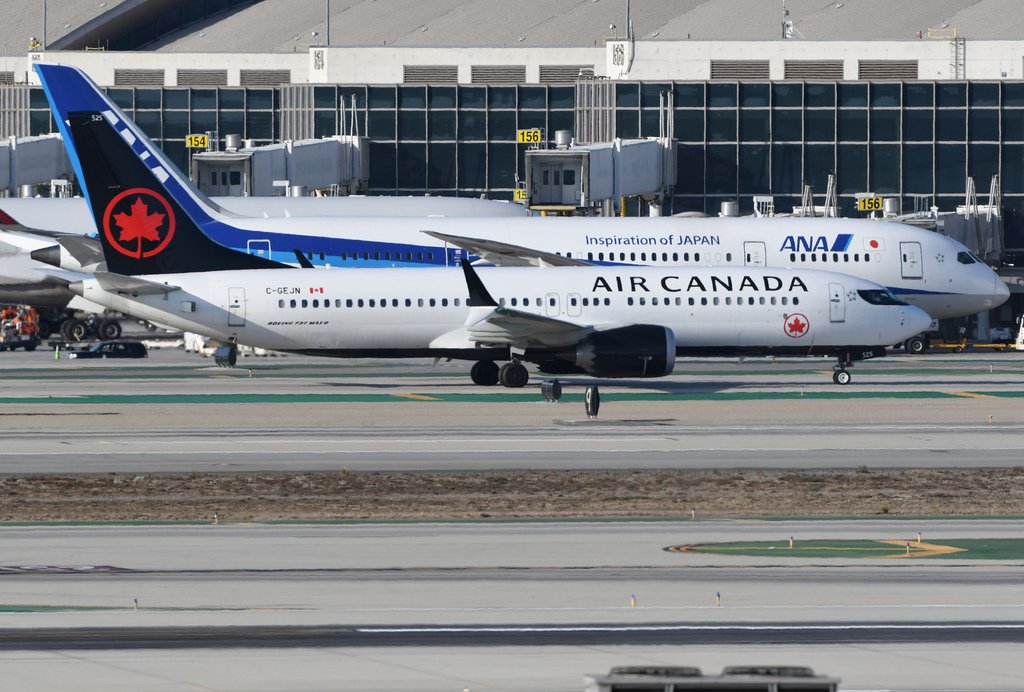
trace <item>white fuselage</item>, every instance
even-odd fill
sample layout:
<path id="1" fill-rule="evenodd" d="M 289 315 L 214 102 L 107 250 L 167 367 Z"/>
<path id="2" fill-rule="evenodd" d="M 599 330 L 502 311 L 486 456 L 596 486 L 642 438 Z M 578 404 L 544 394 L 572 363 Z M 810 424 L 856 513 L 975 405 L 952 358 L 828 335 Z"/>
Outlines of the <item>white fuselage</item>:
<path id="1" fill-rule="evenodd" d="M 931 319 L 913 306 L 869 304 L 858 291 L 884 291 L 881 287 L 861 279 L 814 270 L 698 269 L 631 267 L 564 268 L 479 268 L 479 276 L 493 297 L 508 309 L 531 313 L 598 330 L 637 324 L 662 325 L 675 332 L 677 352 L 737 353 L 748 352 L 813 353 L 848 346 L 880 346 L 896 343 L 924 329 Z M 474 359 L 482 348 L 506 347 L 509 343 L 482 343 L 470 337 L 466 319 L 470 317 L 465 279 L 459 268 L 427 269 L 353 269 L 331 270 L 275 269 L 150 276 L 145 279 L 180 287 L 166 295 L 125 296 L 102 290 L 95 279 L 86 279 L 79 289 L 86 298 L 108 307 L 185 330 L 273 350 L 310 352 L 324 355 L 398 357 L 435 354 Z"/>
<path id="2" fill-rule="evenodd" d="M 522 205 L 501 201 L 473 198 L 398 196 L 394 197 L 344 196 L 278 197 L 214 197 L 210 200 L 227 213 L 251 217 L 330 217 L 334 216 L 389 217 L 415 216 L 420 217 L 442 217 L 465 216 L 485 218 L 490 217 L 526 217 L 528 212 Z M 96 233 L 96 228 L 86 200 L 80 197 L 72 198 L 6 198 L 0 201 L 0 214 L 5 214 L 24 227 L 47 232 L 90 235 Z"/>

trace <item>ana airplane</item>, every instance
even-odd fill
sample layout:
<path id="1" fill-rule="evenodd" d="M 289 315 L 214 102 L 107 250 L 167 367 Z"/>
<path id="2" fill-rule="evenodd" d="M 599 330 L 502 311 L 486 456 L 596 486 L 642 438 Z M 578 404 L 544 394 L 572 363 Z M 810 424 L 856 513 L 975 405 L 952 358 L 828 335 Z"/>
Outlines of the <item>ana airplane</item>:
<path id="1" fill-rule="evenodd" d="M 570 218 L 531 219 L 423 218 L 232 218 L 217 210 L 139 129 L 80 70 L 60 65 L 35 65 L 66 143 L 71 161 L 82 180 L 81 157 L 67 131 L 68 114 L 76 110 L 110 113 L 131 143 L 161 170 L 164 183 L 211 238 L 223 245 L 280 262 L 338 267 L 455 266 L 467 255 L 475 261 L 504 265 L 640 265 L 694 267 L 720 266 L 762 268 L 773 267 L 812 268 L 841 272 L 877 282 L 937 319 L 970 315 L 996 307 L 1007 299 L 1009 291 L 997 275 L 962 244 L 930 231 L 891 222 L 843 219 L 691 219 L 669 218 L 620 219 Z M 77 260 L 61 250 L 63 266 L 75 268 Z"/>
<path id="2" fill-rule="evenodd" d="M 671 373 L 677 355 L 737 353 L 824 354 L 838 358 L 833 380 L 844 385 L 851 380 L 847 369 L 852 361 L 884 355 L 885 347 L 927 327 L 929 315 L 901 301 L 879 285 L 854 277 L 806 269 L 617 267 L 492 268 L 476 271 L 464 260 L 462 273 L 447 268 L 307 270 L 286 267 L 272 260 L 222 247 L 202 233 L 206 220 L 195 215 L 193 201 L 170 183 L 164 162 L 153 155 L 114 112 L 69 112 L 66 138 L 80 154 L 83 184 L 98 229 L 106 269 L 90 274 L 54 269 L 48 274 L 88 300 L 153 321 L 229 341 L 281 351 L 339 357 L 403 357 L 426 356 L 475 360 L 470 376 L 477 383 L 522 387 L 529 379 L 524 360 L 547 373 L 583 373 L 600 377 L 657 377 Z"/>
<path id="3" fill-rule="evenodd" d="M 344 196 L 313 196 L 305 197 L 209 197 L 210 205 L 229 216 L 247 217 L 327 217 L 338 216 L 371 217 L 384 216 L 445 217 L 458 216 L 478 218 L 527 216 L 527 210 L 521 205 L 508 202 L 473 198 L 396 196 L 392 197 Z M 8 198 L 0 200 L 0 225 L 30 230 L 66 234 L 95 234 L 95 227 L 86 200 L 82 198 Z"/>

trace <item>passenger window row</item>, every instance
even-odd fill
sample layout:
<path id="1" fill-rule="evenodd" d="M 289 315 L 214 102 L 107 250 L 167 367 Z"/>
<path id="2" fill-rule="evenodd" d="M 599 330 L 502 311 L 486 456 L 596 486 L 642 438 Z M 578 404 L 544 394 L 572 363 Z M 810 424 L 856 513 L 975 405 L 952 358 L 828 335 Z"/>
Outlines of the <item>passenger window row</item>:
<path id="1" fill-rule="evenodd" d="M 820 253 L 820 261 L 826 263 L 830 261 L 834 263 L 864 262 L 866 263 L 871 261 L 871 257 L 869 253 L 859 254 L 861 253 L 840 253 Z M 819 257 L 818 253 L 799 253 L 799 262 L 807 262 L 809 257 L 811 262 L 815 262 L 819 261 Z M 797 253 L 790 253 L 790 262 L 796 262 L 798 257 Z"/>
<path id="2" fill-rule="evenodd" d="M 437 298 L 399 299 L 395 298 L 367 299 L 355 299 L 282 299 L 278 299 L 278 307 L 282 309 L 289 308 L 328 308 L 332 307 L 337 308 L 390 307 L 426 307 L 471 306 L 469 298 L 461 299 Z M 501 306 L 524 307 L 543 307 L 546 299 L 538 298 L 501 297 L 498 301 Z M 567 300 L 571 306 L 581 305 L 585 307 L 602 305 L 611 306 L 611 298 L 585 297 L 570 296 Z M 547 303 L 553 307 L 558 306 L 558 298 L 548 296 Z"/>
<path id="3" fill-rule="evenodd" d="M 364 251 L 360 252 L 341 252 L 338 256 L 340 261 L 354 260 L 397 261 L 433 261 L 434 257 L 434 252 L 428 251 L 427 252 L 419 251 L 415 252 L 409 251 L 404 252 L 398 251 L 393 252 L 389 251 Z M 305 255 L 309 260 L 313 260 L 316 253 L 306 251 Z M 318 253 L 319 260 L 324 261 L 328 256 L 323 252 Z"/>
<path id="4" fill-rule="evenodd" d="M 754 296 L 739 297 L 727 296 L 721 297 L 716 295 L 710 298 L 706 297 L 690 297 L 686 298 L 686 304 L 690 306 L 699 305 L 703 306 L 710 305 L 762 306 L 767 305 L 799 305 L 799 297 L 795 296 L 791 298 L 787 296 L 776 297 Z M 627 306 L 637 304 L 641 306 L 648 304 L 648 300 L 650 305 L 679 306 L 684 305 L 684 299 L 678 296 L 670 298 L 653 296 L 648 299 L 646 296 L 636 297 L 627 297 Z"/>
<path id="5" fill-rule="evenodd" d="M 643 252 L 639 253 L 633 252 L 627 253 L 621 252 L 617 253 L 611 252 L 606 253 L 602 252 L 588 252 L 586 259 L 590 261 L 605 261 L 627 261 L 656 262 L 677 263 L 681 260 L 685 262 L 700 262 L 701 256 L 700 252 L 690 253 L 651 253 Z M 561 253 L 557 251 L 556 255 L 572 258 L 572 252 Z M 732 253 L 725 253 L 725 262 L 732 262 Z M 705 254 L 705 260 L 710 261 L 710 257 Z"/>
<path id="6" fill-rule="evenodd" d="M 586 306 L 600 306 L 598 305 L 611 306 L 611 298 L 585 297 L 570 296 L 567 299 L 570 305 L 575 306 L 579 305 Z M 514 297 L 509 299 L 503 298 L 498 299 L 499 305 L 504 306 L 507 304 L 513 307 L 528 307 L 532 305 L 539 307 L 544 306 L 544 300 L 540 298 L 531 299 Z M 558 302 L 557 298 L 548 296 L 547 301 L 551 307 L 557 306 Z"/>
<path id="7" fill-rule="evenodd" d="M 333 307 L 338 308 L 344 307 L 348 308 L 379 307 L 384 308 L 389 306 L 397 308 L 403 305 L 407 307 L 435 307 L 439 305 L 444 308 L 450 305 L 457 306 L 470 304 L 470 300 L 457 298 L 452 299 L 446 298 L 437 299 L 433 298 L 406 299 L 402 300 L 395 298 L 389 299 L 385 298 L 377 299 L 372 298 L 366 299 L 333 299 Z M 293 299 L 289 300 L 279 299 L 278 308 L 332 308 L 332 299 Z"/>
<path id="8" fill-rule="evenodd" d="M 387 299 L 359 298 L 357 299 L 278 299 L 278 307 L 282 309 L 289 308 L 346 308 L 427 307 L 470 306 L 470 299 L 450 298 Z M 684 303 L 689 306 L 724 305 L 799 305 L 799 297 L 732 296 L 714 297 L 687 297 Z M 683 297 L 631 296 L 626 299 L 627 305 L 649 305 L 682 306 L 684 301 Z M 570 296 L 567 300 L 572 307 L 580 305 L 584 307 L 611 306 L 611 298 Z M 503 297 L 498 301 L 501 306 L 524 307 L 543 307 L 546 300 L 538 297 L 533 299 L 513 297 L 509 299 Z M 555 307 L 559 304 L 557 297 L 547 297 L 548 306 Z"/>

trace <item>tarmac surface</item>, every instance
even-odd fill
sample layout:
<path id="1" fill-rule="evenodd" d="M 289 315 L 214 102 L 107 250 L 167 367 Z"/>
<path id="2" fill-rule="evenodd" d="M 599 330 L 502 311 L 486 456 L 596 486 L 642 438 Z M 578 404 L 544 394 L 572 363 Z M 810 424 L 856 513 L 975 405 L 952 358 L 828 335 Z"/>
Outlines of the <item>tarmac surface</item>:
<path id="1" fill-rule="evenodd" d="M 1024 537 L 1020 521 L 919 518 L 852 521 L 511 522 L 159 525 L 8 525 L 0 528 L 0 668 L 10 689 L 257 690 L 583 690 L 582 676 L 618 665 L 696 665 L 708 673 L 739 664 L 807 665 L 842 680 L 842 690 L 1010 690 L 1024 687 L 1024 595 L 1018 559 L 786 558 L 672 552 L 665 548 L 692 543 L 797 540 L 912 540 L 920 530 L 927 541 Z M 849 387 L 832 385 L 827 360 L 680 362 L 677 374 L 665 381 L 599 382 L 604 402 L 597 422 L 587 420 L 579 400 L 586 378 L 568 378 L 562 404 L 543 403 L 535 382 L 523 392 L 469 386 L 464 364 L 337 362 L 298 358 L 248 359 L 234 372 L 217 369 L 187 353 L 154 351 L 145 362 L 52 361 L 52 354 L 1 354 L 0 417 L 7 425 L 0 472 L 203 470 L 627 468 L 930 466 L 966 467 L 1019 466 L 1024 411 L 1024 358 L 1014 353 L 895 357 L 858 366 Z"/>

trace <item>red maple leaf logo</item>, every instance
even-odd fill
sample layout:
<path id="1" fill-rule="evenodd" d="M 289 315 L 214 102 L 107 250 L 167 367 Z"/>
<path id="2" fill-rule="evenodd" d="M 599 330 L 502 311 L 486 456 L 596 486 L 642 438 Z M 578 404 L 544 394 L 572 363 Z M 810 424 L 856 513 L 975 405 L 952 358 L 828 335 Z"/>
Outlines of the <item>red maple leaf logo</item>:
<path id="1" fill-rule="evenodd" d="M 151 213 L 140 195 L 131 206 L 129 214 L 123 213 L 114 213 L 114 219 L 120 230 L 119 240 L 123 242 L 137 240 L 160 241 L 160 235 L 158 229 L 163 223 L 166 215 L 158 212 Z"/>
<path id="2" fill-rule="evenodd" d="M 170 205 L 162 195 L 150 189 L 138 187 L 125 190 L 118 194 L 108 203 L 103 216 L 103 232 L 112 249 L 133 259 L 141 259 L 155 256 L 168 247 L 174 235 L 176 223 L 174 213 Z"/>
<path id="3" fill-rule="evenodd" d="M 784 329 L 786 334 L 794 338 L 798 338 L 806 334 L 809 326 L 808 322 L 804 316 L 800 314 L 796 314 L 791 316 L 784 324 Z"/>

